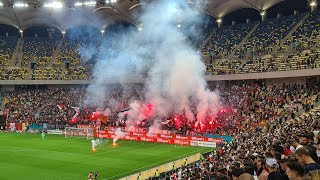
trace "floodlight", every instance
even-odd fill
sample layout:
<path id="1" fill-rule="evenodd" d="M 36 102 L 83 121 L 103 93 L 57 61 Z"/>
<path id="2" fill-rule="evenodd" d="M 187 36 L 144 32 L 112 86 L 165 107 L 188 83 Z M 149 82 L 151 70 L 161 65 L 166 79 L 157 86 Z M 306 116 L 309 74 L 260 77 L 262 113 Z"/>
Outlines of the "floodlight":
<path id="1" fill-rule="evenodd" d="M 75 6 L 82 6 L 84 4 L 81 2 L 77 2 L 76 1 Z"/>
<path id="2" fill-rule="evenodd" d="M 104 1 L 108 4 L 111 3 L 116 3 L 118 1 L 116 0 L 108 0 Z"/>
<path id="3" fill-rule="evenodd" d="M 64 7 L 62 6 L 64 5 L 60 2 L 55 1 L 50 3 L 44 4 L 44 7 L 52 8 L 56 8 L 56 9 Z"/>
<path id="4" fill-rule="evenodd" d="M 89 1 L 82 3 L 86 6 L 95 6 L 96 4 L 96 2 L 94 1 Z"/>
<path id="5" fill-rule="evenodd" d="M 310 1 L 310 6 L 313 7 L 317 6 L 317 2 L 315 0 L 311 2 Z"/>
<path id="6" fill-rule="evenodd" d="M 262 11 L 260 14 L 261 16 L 265 16 L 266 15 L 266 11 Z"/>
<path id="7" fill-rule="evenodd" d="M 14 7 L 28 7 L 28 4 L 26 3 L 18 2 L 14 4 Z"/>

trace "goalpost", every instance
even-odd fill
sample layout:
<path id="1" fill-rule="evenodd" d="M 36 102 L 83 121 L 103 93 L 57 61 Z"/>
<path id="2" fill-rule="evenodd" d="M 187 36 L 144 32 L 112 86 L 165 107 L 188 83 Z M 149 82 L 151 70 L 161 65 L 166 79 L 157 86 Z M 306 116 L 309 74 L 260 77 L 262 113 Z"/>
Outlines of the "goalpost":
<path id="1" fill-rule="evenodd" d="M 88 140 L 94 139 L 94 129 L 90 128 L 78 128 L 70 127 L 66 127 L 64 132 L 65 136 L 65 138 L 70 138 L 75 137 L 86 138 Z"/>

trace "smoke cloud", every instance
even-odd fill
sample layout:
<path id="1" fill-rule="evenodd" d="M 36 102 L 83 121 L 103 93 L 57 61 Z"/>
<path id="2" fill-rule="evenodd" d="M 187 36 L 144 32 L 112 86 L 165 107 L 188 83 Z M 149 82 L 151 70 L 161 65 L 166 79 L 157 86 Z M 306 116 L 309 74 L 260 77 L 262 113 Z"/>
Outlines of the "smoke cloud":
<path id="1" fill-rule="evenodd" d="M 98 58 L 99 59 L 93 72 L 93 76 L 95 83 L 89 86 L 87 97 L 94 101 L 90 105 L 106 106 L 102 101 L 107 98 L 106 93 L 108 89 L 106 82 L 124 83 L 133 79 L 139 78 L 147 71 L 148 77 L 145 82 L 144 102 L 134 101 L 130 104 L 128 119 L 135 122 L 139 121 L 143 118 L 141 114 L 141 107 L 145 104 L 152 104 L 153 108 L 152 113 L 152 117 L 157 120 L 151 128 L 152 131 L 159 128 L 159 120 L 170 116 L 178 114 L 186 117 L 189 122 L 201 122 L 206 121 L 206 117 L 213 116 L 217 113 L 220 105 L 220 99 L 218 93 L 208 90 L 206 82 L 204 78 L 205 66 L 201 59 L 200 52 L 194 49 L 187 37 L 191 36 L 195 37 L 199 35 L 195 28 L 190 28 L 190 32 L 184 25 L 189 24 L 200 24 L 202 21 L 201 16 L 197 10 L 198 4 L 191 5 L 185 0 L 163 0 L 150 3 L 142 3 L 143 12 L 139 19 L 141 23 L 142 31 L 131 30 L 120 35 L 117 35 L 117 41 L 112 43 L 109 51 L 99 51 Z M 102 42 L 102 46 L 110 45 L 110 41 Z M 176 25 L 181 24 L 181 29 Z M 131 123 L 132 126 L 137 123 Z"/>
<path id="2" fill-rule="evenodd" d="M 113 144 L 116 145 L 116 142 L 120 139 L 124 137 L 125 137 L 125 133 L 121 131 L 121 128 L 117 128 L 115 132 L 115 137 L 113 139 Z"/>

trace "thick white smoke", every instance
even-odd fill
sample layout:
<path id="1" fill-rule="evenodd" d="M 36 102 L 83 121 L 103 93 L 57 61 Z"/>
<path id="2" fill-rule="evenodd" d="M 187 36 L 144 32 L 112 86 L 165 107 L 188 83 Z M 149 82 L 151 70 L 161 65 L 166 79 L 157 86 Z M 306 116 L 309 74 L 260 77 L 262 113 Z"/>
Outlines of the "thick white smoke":
<path id="1" fill-rule="evenodd" d="M 125 137 L 125 133 L 121 131 L 121 128 L 117 128 L 115 131 L 115 137 L 113 139 L 113 144 L 116 145 L 116 142 L 120 139 L 124 137 Z"/>
<path id="2" fill-rule="evenodd" d="M 143 30 L 138 32 L 134 31 L 126 34 L 119 38 L 116 48 L 118 55 L 112 56 L 106 52 L 99 54 L 100 60 L 97 64 L 94 73 L 95 84 L 90 85 L 88 89 L 88 95 L 95 97 L 96 104 L 101 104 L 101 99 L 105 99 L 106 82 L 117 82 L 121 83 L 138 77 L 137 74 L 141 74 L 148 67 L 148 78 L 145 83 L 145 103 L 151 103 L 153 106 L 153 116 L 159 119 L 178 114 L 185 115 L 188 121 L 192 122 L 196 121 L 200 122 L 205 121 L 206 117 L 213 115 L 218 111 L 220 104 L 219 96 L 214 92 L 208 91 L 206 82 L 204 78 L 205 66 L 201 59 L 200 52 L 196 51 L 188 41 L 186 35 L 181 31 L 183 24 L 200 23 L 201 21 L 198 11 L 184 0 L 163 0 L 150 3 L 142 3 L 143 13 L 138 20 L 143 26 Z M 140 106 L 140 102 L 134 101 L 130 106 L 129 120 L 137 121 L 141 120 Z M 181 23 L 181 29 L 176 26 Z M 154 125 L 159 126 L 158 122 Z"/>

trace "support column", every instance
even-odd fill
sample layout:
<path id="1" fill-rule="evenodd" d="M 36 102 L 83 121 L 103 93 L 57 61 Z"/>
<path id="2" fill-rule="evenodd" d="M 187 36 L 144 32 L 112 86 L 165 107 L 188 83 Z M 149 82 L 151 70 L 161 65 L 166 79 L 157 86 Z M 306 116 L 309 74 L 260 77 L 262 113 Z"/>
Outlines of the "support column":
<path id="1" fill-rule="evenodd" d="M 101 34 L 103 38 L 104 36 L 105 30 L 103 29 L 101 29 Z"/>
<path id="2" fill-rule="evenodd" d="M 317 1 L 316 0 L 312 0 L 309 5 L 310 5 L 311 8 L 311 12 L 315 11 L 317 8 Z"/>
<path id="3" fill-rule="evenodd" d="M 23 30 L 20 29 L 19 31 L 21 36 L 22 39 L 23 37 Z"/>
<path id="4" fill-rule="evenodd" d="M 266 14 L 267 14 L 266 11 L 261 11 L 260 14 L 262 22 L 264 22 L 265 21 L 267 17 Z"/>
<path id="5" fill-rule="evenodd" d="M 63 29 L 62 32 L 61 31 L 63 38 L 64 40 L 65 38 L 65 33 L 66 33 Z"/>
<path id="6" fill-rule="evenodd" d="M 222 25 L 222 18 L 218 18 L 217 20 L 218 26 L 219 29 Z"/>

